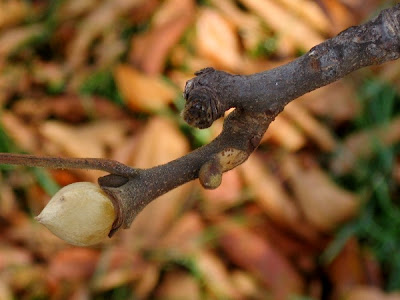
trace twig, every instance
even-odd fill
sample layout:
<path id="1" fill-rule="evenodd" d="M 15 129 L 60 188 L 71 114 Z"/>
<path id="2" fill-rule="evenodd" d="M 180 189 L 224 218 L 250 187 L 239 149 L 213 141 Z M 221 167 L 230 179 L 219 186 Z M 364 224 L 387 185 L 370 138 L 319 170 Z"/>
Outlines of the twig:
<path id="1" fill-rule="evenodd" d="M 138 170 L 127 166 L 117 161 L 100 158 L 66 158 L 58 157 L 40 156 L 23 154 L 5 153 L 0 153 L 0 164 L 31 166 L 58 169 L 76 169 L 99 170 L 105 171 L 110 173 L 127 177 L 132 177 L 137 175 Z"/>

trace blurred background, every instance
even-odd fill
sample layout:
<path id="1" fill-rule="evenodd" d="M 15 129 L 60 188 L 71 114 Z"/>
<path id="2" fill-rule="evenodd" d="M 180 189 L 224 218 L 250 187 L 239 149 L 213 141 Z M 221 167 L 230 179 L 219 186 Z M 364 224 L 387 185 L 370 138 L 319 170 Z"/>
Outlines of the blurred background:
<path id="1" fill-rule="evenodd" d="M 0 183 L 0 299 L 115 299 L 272 299 L 313 300 L 322 299 L 379 300 L 400 299 L 400 230 L 400 137 L 399 98 L 400 62 L 394 61 L 381 66 L 360 70 L 335 83 L 305 95 L 288 105 L 268 130 L 259 148 L 245 164 L 223 175 L 222 186 L 212 191 L 203 190 L 197 181 L 185 185 L 152 202 L 136 219 L 129 230 L 120 230 L 113 238 L 93 248 L 72 247 L 56 237 L 33 219 L 60 187 L 78 181 L 96 181 L 105 172 L 56 170 L 1 165 Z M 361 23 L 397 1 L 355 0 L 63 0 L 44 1 L 1 0 L 0 5 L 0 151 L 54 156 L 111 158 L 134 167 L 146 168 L 167 162 L 211 141 L 221 129 L 222 119 L 206 130 L 192 129 L 181 120 L 180 113 L 184 105 L 182 90 L 195 71 L 208 66 L 239 74 L 259 72 L 284 64 L 307 52 L 310 48 L 350 26 Z"/>

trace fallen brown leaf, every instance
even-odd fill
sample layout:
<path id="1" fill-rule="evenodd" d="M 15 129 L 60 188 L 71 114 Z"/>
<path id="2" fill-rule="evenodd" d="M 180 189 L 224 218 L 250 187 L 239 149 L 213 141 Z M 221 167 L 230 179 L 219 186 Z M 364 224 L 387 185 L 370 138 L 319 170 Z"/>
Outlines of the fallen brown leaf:
<path id="1" fill-rule="evenodd" d="M 102 38 L 102 36 L 107 30 L 111 30 L 117 22 L 117 19 L 122 16 L 127 14 L 132 8 L 141 4 L 144 0 L 112 0 L 102 1 L 102 2 L 95 6 L 95 9 L 91 10 L 89 14 L 85 16 L 81 22 L 80 26 L 73 39 L 68 45 L 67 60 L 67 64 L 72 70 L 76 70 L 82 67 L 88 58 L 90 50 L 90 46 L 96 38 Z"/>
<path id="2" fill-rule="evenodd" d="M 240 167 L 240 171 L 243 176 L 245 182 L 253 194 L 254 194 L 255 200 L 264 210 L 267 215 L 273 220 L 279 224 L 291 227 L 298 222 L 300 215 L 297 208 L 279 180 L 268 171 L 268 169 L 263 167 L 263 164 L 257 156 L 253 155 Z"/>
<path id="3" fill-rule="evenodd" d="M 101 292 L 111 290 L 119 286 L 130 284 L 135 281 L 139 280 L 146 269 L 151 267 L 151 263 L 145 261 L 140 254 L 122 246 L 112 246 L 103 251 L 100 256 L 97 264 L 95 274 L 91 282 L 90 287 L 96 292 Z"/>
<path id="4" fill-rule="evenodd" d="M 149 296 L 155 288 L 159 280 L 160 274 L 161 271 L 159 266 L 155 264 L 152 264 L 142 272 L 141 276 L 135 286 L 135 296 L 139 299 L 148 299 Z"/>
<path id="5" fill-rule="evenodd" d="M 205 246 L 201 243 L 201 238 L 203 234 L 205 229 L 205 225 L 201 218 L 196 212 L 191 212 L 187 213 L 175 222 L 166 234 L 158 241 L 157 248 L 162 249 L 166 253 L 174 253 L 178 256 L 187 256 L 192 254 L 198 251 Z"/>
<path id="6" fill-rule="evenodd" d="M 0 217 L 6 220 L 12 217 L 14 213 L 18 208 L 17 202 L 17 198 L 12 188 L 7 180 L 1 175 L 0 176 Z"/>
<path id="7" fill-rule="evenodd" d="M 331 178 L 314 163 L 306 167 L 301 165 L 300 160 L 291 154 L 282 159 L 282 164 L 283 170 L 287 176 L 289 184 L 292 188 L 295 196 L 307 220 L 322 231 L 328 232 L 336 228 L 341 224 L 355 215 L 358 211 L 360 200 L 358 196 L 336 185 Z"/>
<path id="8" fill-rule="evenodd" d="M 133 111 L 155 112 L 166 108 L 176 96 L 176 92 L 174 88 L 166 83 L 161 78 L 157 77 L 146 75 L 126 65 L 120 65 L 116 67 L 114 72 L 118 88 L 127 104 Z"/>
<path id="9" fill-rule="evenodd" d="M 234 285 L 239 292 L 243 295 L 244 299 L 263 300 L 269 292 L 262 288 L 257 280 L 250 274 L 246 272 L 242 271 L 234 271 L 231 275 L 231 279 Z"/>
<path id="10" fill-rule="evenodd" d="M 221 299 L 243 299 L 239 293 L 239 292 L 233 284 L 230 277 L 225 265 L 220 258 L 210 251 L 200 251 L 195 254 L 193 258 L 196 267 L 200 273 L 207 291 L 209 292 L 212 298 Z"/>
<path id="11" fill-rule="evenodd" d="M 256 276 L 271 292 L 271 298 L 276 300 L 285 299 L 291 294 L 301 293 L 303 287 L 303 283 L 301 277 L 285 257 L 266 240 L 261 238 L 244 227 L 227 219 L 218 223 L 219 237 L 219 242 L 224 252 L 233 263 L 250 272 Z"/>
<path id="12" fill-rule="evenodd" d="M 213 215 L 221 213 L 226 210 L 233 207 L 237 206 L 243 202 L 241 195 L 241 193 L 243 186 L 240 176 L 239 171 L 235 169 L 223 174 L 223 179 L 221 185 L 217 189 L 213 190 L 208 190 L 201 188 L 201 191 L 204 196 L 202 207 L 206 215 Z"/>
<path id="13" fill-rule="evenodd" d="M 281 114 L 272 122 L 265 134 L 261 142 L 262 143 L 270 141 L 270 140 L 285 148 L 290 151 L 296 151 L 303 147 L 306 142 L 306 138 L 299 129 L 286 118 Z"/>
<path id="14" fill-rule="evenodd" d="M 0 33 L 0 65 L 5 62 L 8 56 L 20 46 L 25 43 L 31 39 L 40 35 L 44 31 L 44 27 L 42 25 L 35 24 L 28 26 L 24 26 L 12 28 Z"/>
<path id="15" fill-rule="evenodd" d="M 107 153 L 108 149 L 112 149 L 118 147 L 125 140 L 125 136 L 128 128 L 124 122 L 112 121 L 103 120 L 105 121 L 98 121 L 82 125 L 72 126 L 60 121 L 47 121 L 41 124 L 39 131 L 48 141 L 59 147 L 60 151 L 72 157 L 93 157 L 102 158 L 107 157 Z"/>
<path id="16" fill-rule="evenodd" d="M 12 291 L 11 287 L 7 284 L 5 280 L 0 280 L 0 299 L 7 300 L 14 300 L 15 298 Z"/>
<path id="17" fill-rule="evenodd" d="M 99 253 L 97 250 L 86 248 L 67 248 L 57 253 L 57 255 L 51 258 L 47 276 L 49 284 L 56 290 L 62 281 L 78 283 L 89 279 L 94 273 L 99 257 Z"/>
<path id="18" fill-rule="evenodd" d="M 198 300 L 203 299 L 200 284 L 194 277 L 186 272 L 180 271 L 176 271 L 168 272 L 165 277 L 161 283 L 158 287 L 155 293 L 156 294 L 155 299 L 166 300 L 186 300 L 184 299 Z"/>
<path id="19" fill-rule="evenodd" d="M 135 36 L 132 40 L 131 52 L 129 56 L 130 61 L 137 67 L 145 73 L 151 75 L 158 75 L 163 71 L 166 61 L 167 56 L 172 48 L 179 40 L 186 29 L 190 25 L 194 18 L 195 8 L 193 0 L 169 0 L 164 2 L 154 16 L 151 29 L 143 34 Z"/>
<path id="20" fill-rule="evenodd" d="M 306 108 L 299 103 L 295 101 L 287 105 L 284 110 L 282 114 L 292 120 L 312 139 L 322 150 L 330 152 L 335 149 L 337 144 L 335 139 L 332 133 L 327 126 L 320 122 L 311 115 Z"/>
<path id="21" fill-rule="evenodd" d="M 353 238 L 348 241 L 345 245 L 342 250 L 329 265 L 327 268 L 327 270 L 329 277 L 332 282 L 334 290 L 336 297 L 340 298 L 355 287 L 360 285 L 367 284 L 367 277 L 364 266 L 363 266 L 361 250 L 359 244 L 357 240 Z"/>
<path id="22" fill-rule="evenodd" d="M 29 12 L 29 4 L 26 2 L 18 0 L 13 0 L 15 1 L 4 1 L 0 2 L 0 29 L 17 24 L 22 21 L 28 16 Z"/>
<path id="23" fill-rule="evenodd" d="M 35 128 L 26 123 L 21 119 L 11 112 L 2 112 L 0 118 L 1 124 L 17 145 L 22 149 L 29 152 L 34 152 L 38 151 L 39 146 L 38 139 Z"/>
<path id="24" fill-rule="evenodd" d="M 265 22 L 275 31 L 277 35 L 286 38 L 295 43 L 295 45 L 307 51 L 314 46 L 322 42 L 323 40 L 322 36 L 302 21 L 291 14 L 271 0 L 240 0 L 241 3 L 262 17 Z"/>
<path id="25" fill-rule="evenodd" d="M 210 60 L 216 67 L 232 71 L 239 70 L 242 61 L 239 46 L 239 42 L 235 26 L 231 23 L 215 10 L 211 9 L 205 9 L 201 11 L 196 24 L 196 30 L 197 38 L 196 43 L 197 47 L 196 48 L 201 56 L 203 56 Z"/>
<path id="26" fill-rule="evenodd" d="M 344 299 L 347 300 L 400 300 L 400 294 L 398 293 L 386 293 L 379 289 L 375 287 L 365 286 L 359 286 L 351 290 Z"/>
<path id="27" fill-rule="evenodd" d="M 331 26 L 331 34 L 337 34 L 342 31 L 348 27 L 355 25 L 358 21 L 354 17 L 341 1 L 333 0 L 321 0 L 322 4 L 325 6 L 327 14 L 331 20 L 332 25 Z"/>
<path id="28" fill-rule="evenodd" d="M 357 96 L 353 86 L 343 81 L 338 81 L 329 85 L 316 90 L 304 95 L 295 101 L 300 103 L 313 113 L 338 123 L 353 119 L 359 111 L 360 105 L 359 101 L 357 101 Z"/>
<path id="29" fill-rule="evenodd" d="M 246 12 L 242 10 L 238 7 L 234 1 L 230 0 L 211 0 L 212 4 L 220 10 L 226 19 L 234 23 L 239 33 L 239 36 L 244 48 L 248 51 L 252 51 L 253 50 L 268 37 L 270 36 L 270 32 L 264 29 L 261 20 L 252 14 Z M 240 59 L 245 60 L 245 56 Z"/>
<path id="30" fill-rule="evenodd" d="M 21 266 L 28 265 L 32 264 L 33 260 L 32 254 L 30 253 L 28 249 L 25 249 L 17 247 L 6 246 L 2 246 L 1 248 L 0 246 L 0 271 L 2 272 L 8 268 Z"/>
<path id="31" fill-rule="evenodd" d="M 31 264 L 27 265 L 19 266 L 18 268 L 10 269 L 8 273 L 9 276 L 6 279 L 12 289 L 16 294 L 20 293 L 24 293 L 26 298 L 34 298 L 49 291 L 45 283 L 46 279 L 46 269 L 38 265 Z"/>
<path id="32" fill-rule="evenodd" d="M 302 20 L 306 22 L 314 28 L 322 33 L 329 33 L 331 29 L 331 23 L 326 15 L 318 4 L 317 2 L 308 0 L 300 0 L 296 1 L 286 0 L 277 0 L 277 2 L 281 4 L 290 11 L 291 11 L 296 15 Z"/>

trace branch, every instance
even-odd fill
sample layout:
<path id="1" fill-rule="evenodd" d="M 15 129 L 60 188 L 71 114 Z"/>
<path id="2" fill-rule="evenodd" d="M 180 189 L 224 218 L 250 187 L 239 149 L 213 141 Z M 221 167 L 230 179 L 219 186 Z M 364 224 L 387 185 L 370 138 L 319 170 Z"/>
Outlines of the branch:
<path id="1" fill-rule="evenodd" d="M 207 128 L 217 119 L 223 116 L 229 108 L 237 108 L 225 119 L 222 133 L 210 143 L 174 161 L 148 169 L 139 169 L 121 168 L 115 161 L 108 164 L 105 160 L 101 160 L 108 168 L 102 168 L 112 174 L 99 178 L 99 185 L 111 198 L 116 209 L 116 218 L 109 236 L 121 227 L 127 228 L 139 212 L 154 199 L 174 188 L 198 177 L 205 188 L 215 188 L 219 186 L 223 173 L 243 163 L 256 148 L 269 125 L 290 101 L 306 93 L 335 81 L 356 70 L 366 66 L 380 64 L 400 57 L 400 4 L 383 11 L 378 17 L 362 25 L 350 28 L 331 39 L 314 47 L 306 54 L 290 63 L 272 70 L 250 75 L 234 75 L 208 68 L 202 70 L 196 73 L 196 77 L 187 82 L 184 93 L 186 104 L 183 114 L 184 119 L 191 125 L 200 128 Z M 54 162 L 66 168 L 73 166 L 63 162 L 63 158 L 49 164 L 35 164 L 36 166 L 55 167 Z M 8 160 L 3 158 L 7 154 L 0 154 L 0 163 Z M 101 166 L 100 162 L 92 165 Z"/>
<path id="2" fill-rule="evenodd" d="M 41 156 L 23 154 L 5 153 L 0 153 L 0 164 L 20 165 L 27 166 L 60 169 L 76 169 L 99 170 L 122 176 L 131 177 L 137 175 L 137 169 L 129 167 L 117 161 L 108 159 L 94 158 L 68 158 Z"/>

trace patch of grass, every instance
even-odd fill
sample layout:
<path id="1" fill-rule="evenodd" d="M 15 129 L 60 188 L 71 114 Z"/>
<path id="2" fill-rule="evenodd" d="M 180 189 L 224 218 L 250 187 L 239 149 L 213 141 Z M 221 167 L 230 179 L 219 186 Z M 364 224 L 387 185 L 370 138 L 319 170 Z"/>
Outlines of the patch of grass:
<path id="1" fill-rule="evenodd" d="M 254 48 L 250 50 L 248 54 L 253 58 L 268 57 L 276 52 L 278 44 L 278 40 L 276 36 L 272 36 L 260 41 Z"/>
<path id="2" fill-rule="evenodd" d="M 360 194 L 364 203 L 358 217 L 341 228 L 337 233 L 336 238 L 327 249 L 322 257 L 325 262 L 329 262 L 339 253 L 343 246 L 350 237 L 356 236 L 362 244 L 373 252 L 383 268 L 387 290 L 393 290 L 400 289 L 400 240 L 400 208 L 398 198 L 398 185 L 394 180 L 392 174 L 395 159 L 400 153 L 400 145 L 386 146 L 382 145 L 378 140 L 372 138 L 369 146 L 373 148 L 373 156 L 367 159 L 360 159 L 357 166 L 352 173 L 336 179 L 345 187 Z M 355 121 L 355 128 L 360 130 L 386 124 L 399 114 L 399 99 L 394 89 L 389 85 L 376 80 L 367 80 L 362 87 L 359 95 L 362 107 L 361 113 Z"/>
<path id="3" fill-rule="evenodd" d="M 104 97 L 119 105 L 123 105 L 123 100 L 117 88 L 112 72 L 109 70 L 101 70 L 90 75 L 83 83 L 80 88 L 80 93 L 84 95 L 95 95 Z"/>
<path id="4" fill-rule="evenodd" d="M 133 290 L 131 286 L 127 285 L 123 285 L 115 288 L 109 291 L 105 292 L 100 295 L 97 295 L 92 298 L 95 300 L 113 300 L 136 299 L 133 294 Z"/>

